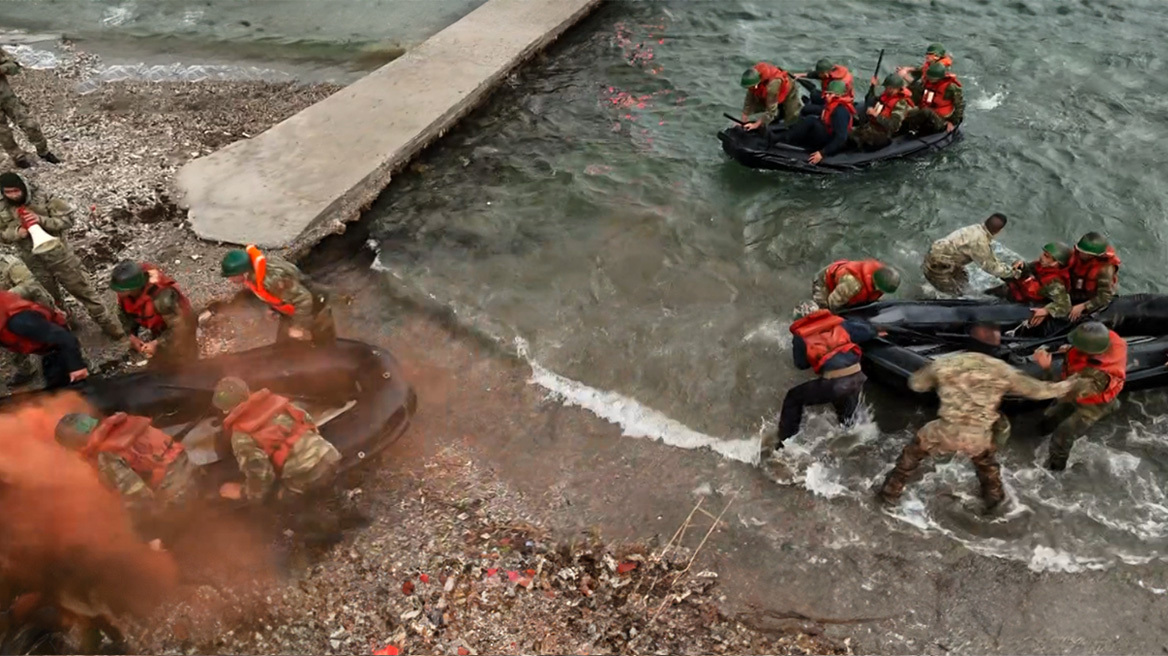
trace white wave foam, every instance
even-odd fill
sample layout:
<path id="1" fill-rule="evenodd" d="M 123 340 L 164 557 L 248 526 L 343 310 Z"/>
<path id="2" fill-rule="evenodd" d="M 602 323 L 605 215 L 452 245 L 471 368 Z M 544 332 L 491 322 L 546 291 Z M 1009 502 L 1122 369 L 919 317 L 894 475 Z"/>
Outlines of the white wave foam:
<path id="1" fill-rule="evenodd" d="M 1078 557 L 1068 552 L 1040 545 L 1035 546 L 1028 567 L 1034 572 L 1049 571 L 1072 573 L 1087 570 L 1099 570 L 1108 568 L 1109 564 L 1100 559 Z"/>
<path id="2" fill-rule="evenodd" d="M 56 53 L 50 51 L 34 48 L 24 44 L 3 46 L 3 50 L 13 56 L 22 67 L 30 69 L 50 69 L 59 67 L 62 63 L 61 57 Z"/>
<path id="3" fill-rule="evenodd" d="M 1000 91 L 987 96 L 982 96 L 974 99 L 971 104 L 975 109 L 986 111 L 994 109 L 1001 105 L 1006 95 L 1005 91 Z"/>
<path id="4" fill-rule="evenodd" d="M 814 494 L 826 498 L 833 498 L 845 495 L 849 492 L 848 488 L 839 482 L 839 474 L 821 463 L 815 461 L 807 470 L 804 481 L 805 488 Z"/>
<path id="5" fill-rule="evenodd" d="M 1143 588 L 1151 592 L 1156 595 L 1161 595 L 1168 594 L 1168 589 L 1162 588 L 1158 588 L 1150 586 L 1145 584 L 1143 580 L 1138 580 L 1138 585 Z"/>
<path id="6" fill-rule="evenodd" d="M 621 427 L 623 436 L 656 439 L 668 445 L 689 449 L 707 448 L 727 458 L 750 464 L 757 464 L 760 446 L 759 438 L 731 440 L 717 438 L 694 430 L 677 421 L 630 398 L 615 392 L 596 389 L 548 370 L 528 355 L 529 351 L 527 342 L 517 337 L 516 346 L 519 353 L 528 363 L 533 371 L 529 383 L 538 385 L 559 396 L 565 405 L 580 407 Z"/>

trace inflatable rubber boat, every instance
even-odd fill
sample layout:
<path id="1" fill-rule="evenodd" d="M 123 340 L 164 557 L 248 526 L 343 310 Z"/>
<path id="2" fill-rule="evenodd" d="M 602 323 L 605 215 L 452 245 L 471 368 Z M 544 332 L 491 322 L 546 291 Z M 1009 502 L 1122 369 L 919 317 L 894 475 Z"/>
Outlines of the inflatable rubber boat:
<path id="1" fill-rule="evenodd" d="M 291 398 L 314 418 L 322 435 L 342 452 L 342 469 L 351 469 L 388 447 L 405 433 L 418 406 L 415 390 L 403 377 L 399 362 L 387 351 L 361 342 L 341 339 L 329 348 L 273 345 L 197 361 L 178 372 L 146 371 L 106 376 L 96 375 L 67 388 L 80 393 L 95 410 L 107 415 L 118 411 L 152 417 L 155 426 L 172 435 L 180 436 L 191 460 L 202 468 L 208 485 L 238 477 L 238 470 L 221 430 L 221 414 L 211 406 L 212 391 L 220 378 L 230 375 L 244 379 L 254 391 L 264 387 Z M 34 400 L 46 392 L 31 392 L 0 398 L 0 407 Z"/>
<path id="2" fill-rule="evenodd" d="M 1067 336 L 1074 325 L 1067 321 L 1050 319 L 1033 329 L 1024 326 L 1031 314 L 1031 308 L 1022 304 L 968 299 L 949 300 L 884 301 L 841 312 L 844 317 L 866 319 L 889 333 L 864 347 L 863 362 L 865 371 L 874 380 L 906 389 L 909 376 L 934 358 L 965 350 L 982 350 L 968 334 L 968 328 L 973 322 L 987 321 L 999 325 L 1003 333 L 1001 345 L 989 352 L 1037 378 L 1043 371 L 1031 358 L 1035 350 L 1044 346 L 1053 352 L 1067 342 Z M 1109 307 L 1088 318 L 1102 322 L 1123 337 L 1128 342 L 1128 370 L 1125 391 L 1158 387 L 1168 384 L 1168 295 L 1136 294 L 1116 297 Z M 1054 368 L 1062 368 L 1062 355 L 1054 354 Z"/>
<path id="3" fill-rule="evenodd" d="M 943 149 L 961 140 L 963 135 L 960 126 L 953 131 L 918 137 L 910 135 L 896 137 L 889 146 L 883 149 L 867 152 L 847 150 L 825 158 L 817 165 L 810 164 L 807 159 L 811 152 L 799 147 L 779 142 L 779 138 L 786 130 L 786 126 L 773 126 L 768 130 L 747 131 L 740 126 L 733 126 L 718 133 L 724 152 L 742 165 L 758 169 L 795 171 L 806 173 L 829 174 L 858 171 L 880 162 L 922 155 Z"/>

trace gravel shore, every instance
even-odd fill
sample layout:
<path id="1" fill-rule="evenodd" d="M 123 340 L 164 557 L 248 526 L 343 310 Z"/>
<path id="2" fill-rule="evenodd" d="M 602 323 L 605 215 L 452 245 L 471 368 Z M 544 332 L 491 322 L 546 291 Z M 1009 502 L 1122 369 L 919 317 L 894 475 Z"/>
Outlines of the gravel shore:
<path id="1" fill-rule="evenodd" d="M 181 601 L 145 621 L 125 619 L 129 646 L 136 653 L 402 653 L 469 654 L 502 653 L 850 653 L 849 645 L 804 630 L 753 629 L 723 612 L 718 575 L 700 552 L 698 529 L 674 542 L 651 538 L 642 543 L 608 543 L 595 533 L 568 540 L 545 527 L 546 507 L 512 490 L 459 444 L 439 418 L 435 426 L 415 428 L 428 453 L 402 454 L 410 445 L 389 451 L 394 460 L 365 467 L 363 476 L 348 482 L 340 496 L 369 520 L 328 550 L 276 564 L 264 541 L 261 572 L 235 573 L 228 580 L 189 573 Z M 24 71 L 11 82 L 41 123 L 62 165 L 37 164 L 26 176 L 74 202 L 79 223 L 69 237 L 101 288 L 114 264 L 125 257 L 163 265 L 199 307 L 234 293 L 218 276 L 218 261 L 226 247 L 196 240 L 171 196 L 171 178 L 183 162 L 257 133 L 337 90 L 334 86 L 252 82 L 155 83 L 126 81 L 103 85 L 83 95 L 78 86 L 98 64 L 95 58 L 66 46 L 67 61 L 56 69 Z M 204 355 L 250 347 L 271 333 L 258 307 L 228 308 L 202 328 Z M 86 319 L 80 336 L 92 361 L 110 368 L 125 364 L 126 346 L 108 343 Z M 341 332 L 374 342 L 386 342 L 343 308 L 352 298 L 339 295 Z M 419 386 L 430 397 L 448 382 L 429 380 Z M 441 330 L 422 318 L 407 319 L 432 334 Z"/>

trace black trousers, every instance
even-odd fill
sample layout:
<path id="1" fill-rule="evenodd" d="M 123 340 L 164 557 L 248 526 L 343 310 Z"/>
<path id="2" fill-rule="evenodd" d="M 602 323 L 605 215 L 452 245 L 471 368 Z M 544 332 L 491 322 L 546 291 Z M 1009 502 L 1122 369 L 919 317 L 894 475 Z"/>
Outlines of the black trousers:
<path id="1" fill-rule="evenodd" d="M 801 147 L 813 152 L 818 151 L 829 143 L 831 139 L 823 122 L 817 117 L 804 117 L 791 128 L 783 139 L 784 142 Z"/>
<path id="2" fill-rule="evenodd" d="M 45 382 L 45 390 L 55 389 L 67 386 L 70 382 L 69 378 L 71 371 L 66 363 L 66 359 L 60 354 L 58 350 L 54 350 L 47 353 L 42 356 L 42 370 Z"/>
<path id="3" fill-rule="evenodd" d="M 778 440 L 780 444 L 798 432 L 802 422 L 805 406 L 831 404 L 834 409 L 841 424 L 846 425 L 850 424 L 859 405 L 861 394 L 866 378 L 862 371 L 848 376 L 833 379 L 819 378 L 802 383 L 790 389 L 784 398 L 779 423 Z"/>

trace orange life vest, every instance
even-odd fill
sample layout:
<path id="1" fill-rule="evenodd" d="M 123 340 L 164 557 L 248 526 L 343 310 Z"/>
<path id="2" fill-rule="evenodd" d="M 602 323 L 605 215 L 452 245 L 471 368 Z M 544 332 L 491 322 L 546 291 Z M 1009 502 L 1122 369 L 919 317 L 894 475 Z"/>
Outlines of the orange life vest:
<path id="1" fill-rule="evenodd" d="M 826 310 L 819 310 L 794 322 L 790 328 L 791 333 L 801 338 L 805 344 L 807 359 L 813 370 L 817 374 L 821 373 L 823 366 L 832 358 L 839 354 L 847 352 L 862 355 L 859 346 L 853 343 L 849 334 L 843 327 L 844 319 Z"/>
<path id="2" fill-rule="evenodd" d="M 907 102 L 910 107 L 914 106 L 912 99 L 912 91 L 904 87 L 898 89 L 892 88 L 885 88 L 874 107 L 879 117 L 886 118 L 890 118 L 896 106 L 901 102 Z"/>
<path id="3" fill-rule="evenodd" d="M 164 432 L 152 426 L 150 418 L 120 412 L 102 420 L 91 434 L 82 454 L 89 459 L 95 459 L 99 453 L 107 453 L 120 457 L 153 489 L 161 483 L 171 463 L 184 451 L 183 447 Z"/>
<path id="4" fill-rule="evenodd" d="M 881 262 L 874 260 L 853 261 L 845 260 L 839 260 L 828 266 L 825 275 L 825 285 L 829 294 L 836 288 L 842 275 L 850 274 L 862 283 L 862 290 L 849 300 L 848 305 L 859 305 L 876 301 L 882 297 L 883 293 L 876 288 L 873 276 L 876 271 L 884 266 Z"/>
<path id="5" fill-rule="evenodd" d="M 252 264 L 254 281 L 248 280 L 244 283 L 254 294 L 278 312 L 289 316 L 294 314 L 295 308 L 270 292 L 265 288 L 264 283 L 266 276 L 266 258 L 260 250 L 254 245 L 247 245 L 246 250 Z"/>
<path id="6" fill-rule="evenodd" d="M 952 57 L 947 54 L 943 56 L 939 57 L 930 54 L 926 54 L 924 63 L 920 69 L 922 75 L 924 75 L 928 68 L 934 63 L 940 62 L 947 68 L 951 68 L 953 63 Z"/>
<path id="7" fill-rule="evenodd" d="M 1038 303 L 1046 300 L 1040 292 L 1042 288 L 1055 281 L 1060 281 L 1069 289 L 1069 268 L 1058 264 L 1050 267 L 1042 266 L 1036 262 L 1030 267 L 1034 274 L 1024 278 L 1007 281 L 1007 288 L 1009 297 L 1016 302 L 1025 303 Z"/>
<path id="8" fill-rule="evenodd" d="M 941 80 L 934 81 L 926 78 L 924 82 L 921 103 L 921 107 L 931 109 L 943 118 L 949 117 L 955 109 L 955 103 L 945 97 L 946 92 L 950 85 L 956 85 L 960 89 L 961 85 L 956 76 L 948 72 Z"/>
<path id="9" fill-rule="evenodd" d="M 67 325 L 65 315 L 59 311 L 50 309 L 29 301 L 10 291 L 0 289 L 0 345 L 12 352 L 24 354 L 42 354 L 50 351 L 52 347 L 48 344 L 19 336 L 9 331 L 7 325 L 9 320 L 16 314 L 27 311 L 33 311 L 59 326 L 63 327 Z"/>
<path id="10" fill-rule="evenodd" d="M 191 313 L 192 309 L 188 300 L 177 287 L 175 281 L 168 276 L 156 266 L 148 263 L 140 263 L 141 267 L 148 277 L 147 285 L 135 295 L 123 294 L 118 297 L 120 308 L 140 326 L 157 334 L 166 328 L 166 321 L 157 311 L 154 304 L 154 298 L 156 294 L 166 289 L 172 289 L 178 296 L 183 313 Z M 152 273 L 158 282 L 152 282 L 148 279 Z"/>
<path id="11" fill-rule="evenodd" d="M 843 96 L 833 96 L 825 105 L 821 115 L 821 119 L 825 126 L 828 134 L 832 134 L 833 130 L 831 124 L 831 115 L 837 107 L 842 106 L 846 108 L 849 114 L 848 127 L 849 133 L 852 127 L 853 119 L 856 113 L 852 98 Z"/>
<path id="12" fill-rule="evenodd" d="M 1069 264 L 1070 292 L 1080 298 L 1093 296 L 1097 289 L 1098 272 L 1105 266 L 1110 264 L 1113 268 L 1113 285 L 1118 283 L 1118 272 L 1121 262 L 1113 248 L 1109 245 L 1102 257 L 1083 257 L 1077 249 L 1073 251 L 1072 258 Z"/>
<path id="13" fill-rule="evenodd" d="M 1086 354 L 1073 347 L 1066 354 L 1063 377 L 1064 379 L 1085 369 L 1097 369 L 1109 375 L 1109 384 L 1101 393 L 1078 399 L 1077 403 L 1091 405 L 1107 403 L 1116 398 L 1123 388 L 1126 377 L 1127 355 L 1127 344 L 1115 331 L 1110 331 L 1110 345 L 1106 353 L 1095 355 Z"/>
<path id="14" fill-rule="evenodd" d="M 270 458 L 277 474 L 280 474 L 293 446 L 308 432 L 316 429 L 315 425 L 309 420 L 306 413 L 297 407 L 288 398 L 272 393 L 266 388 L 251 394 L 249 398 L 231 411 L 224 420 L 223 425 L 226 432 L 240 431 L 251 436 Z M 272 421 L 282 414 L 287 414 L 293 421 L 293 427 L 286 428 Z"/>
<path id="15" fill-rule="evenodd" d="M 833 81 L 840 80 L 844 81 L 847 89 L 846 97 L 850 100 L 854 100 L 853 76 L 847 68 L 840 65 L 835 65 L 827 75 L 821 78 L 821 90 L 826 91 L 828 85 Z"/>
<path id="16" fill-rule="evenodd" d="M 760 62 L 753 67 L 761 76 L 760 82 L 749 90 L 754 96 L 764 102 L 767 100 L 767 89 L 769 84 L 777 79 L 782 81 L 775 101 L 781 104 L 786 100 L 791 88 L 791 80 L 787 71 L 766 62 Z"/>

